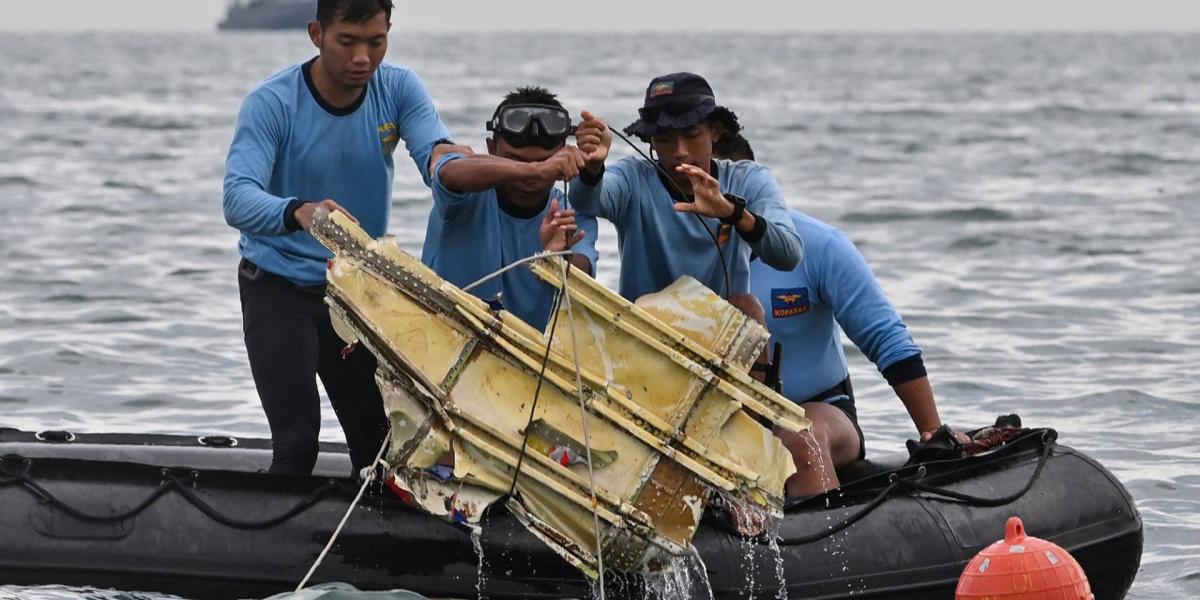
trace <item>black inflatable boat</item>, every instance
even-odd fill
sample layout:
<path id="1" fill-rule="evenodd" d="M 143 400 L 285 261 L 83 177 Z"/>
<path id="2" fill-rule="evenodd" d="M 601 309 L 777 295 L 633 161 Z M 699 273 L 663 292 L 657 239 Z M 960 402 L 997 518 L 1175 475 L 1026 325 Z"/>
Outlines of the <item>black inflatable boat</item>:
<path id="1" fill-rule="evenodd" d="M 266 440 L 152 435 L 36 433 L 0 428 L 0 585 L 65 584 L 172 593 L 195 599 L 262 597 L 294 588 L 320 553 L 358 489 L 342 446 L 324 445 L 315 476 L 264 474 L 271 455 Z M 1128 493 L 1106 469 L 1082 453 L 1056 443 L 1053 430 L 1027 430 L 991 452 L 969 457 L 912 463 L 908 454 L 857 463 L 842 473 L 842 489 L 789 505 L 775 544 L 740 538 L 712 513 L 694 541 L 714 598 L 810 598 L 952 599 L 957 577 L 974 553 L 1002 537 L 1006 517 L 1020 515 L 1030 535 L 1047 539 L 1067 549 L 1084 566 L 1097 600 L 1122 599 L 1137 572 L 1142 548 L 1142 522 Z M 404 589 L 439 598 L 588 598 L 591 588 L 579 574 L 500 509 L 487 515 L 481 543 L 484 566 L 467 531 L 406 507 L 387 490 L 376 486 L 358 507 L 311 583 L 341 580 L 362 589 Z M 606 585 L 607 598 L 643 596 L 648 586 L 636 577 L 613 575 Z M 708 598 L 702 577 L 693 577 L 668 595 Z"/>

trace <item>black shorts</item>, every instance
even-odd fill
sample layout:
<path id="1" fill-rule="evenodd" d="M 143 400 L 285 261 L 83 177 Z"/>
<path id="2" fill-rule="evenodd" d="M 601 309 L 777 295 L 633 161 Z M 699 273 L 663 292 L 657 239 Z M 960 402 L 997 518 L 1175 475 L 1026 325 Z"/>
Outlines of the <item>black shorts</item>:
<path id="1" fill-rule="evenodd" d="M 847 415 L 857 432 L 860 443 L 860 451 L 857 460 L 863 460 L 865 457 L 865 438 L 862 430 L 858 423 L 856 407 L 853 397 L 849 397 L 827 403 L 839 409 Z"/>
<path id="2" fill-rule="evenodd" d="M 849 375 L 845 379 L 827 390 L 817 394 L 802 403 L 817 402 L 826 403 L 839 409 L 848 416 L 858 434 L 860 445 L 860 452 L 858 456 L 858 460 L 865 458 L 865 438 L 858 422 L 853 389 Z M 836 397 L 836 400 L 829 400 Z"/>

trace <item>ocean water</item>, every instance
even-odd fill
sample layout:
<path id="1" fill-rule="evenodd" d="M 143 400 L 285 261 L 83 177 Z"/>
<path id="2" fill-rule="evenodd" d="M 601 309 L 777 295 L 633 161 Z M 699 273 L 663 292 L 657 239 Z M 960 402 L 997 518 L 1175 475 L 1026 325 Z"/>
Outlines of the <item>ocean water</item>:
<path id="1" fill-rule="evenodd" d="M 774 169 L 791 205 L 840 227 L 859 245 L 922 347 L 945 421 L 966 428 L 988 424 L 997 414 L 1018 412 L 1029 425 L 1056 427 L 1063 442 L 1097 457 L 1130 488 L 1146 523 L 1146 548 L 1131 598 L 1141 600 L 1200 597 L 1200 225 L 1200 35 L 1151 34 L 999 35 L 564 35 L 409 35 L 394 38 L 388 59 L 419 71 L 456 139 L 483 150 L 483 123 L 502 95 L 517 84 L 547 84 L 574 110 L 588 108 L 620 127 L 631 121 L 650 76 L 681 69 L 706 74 L 721 100 L 739 113 L 760 160 Z M 262 34 L 5 34 L 0 46 L 0 425 L 35 430 L 267 434 L 243 350 L 235 275 L 237 234 L 222 222 L 222 165 L 240 100 L 251 87 L 274 71 L 314 55 L 303 33 Z M 872 451 L 898 451 L 914 431 L 901 405 L 863 357 L 849 348 L 863 425 Z M 407 251 L 419 253 L 430 200 L 410 161 L 398 158 L 391 227 Z M 151 596 L 52 588 L 0 588 L 3 598 L 139 598 Z M 614 286 L 618 268 L 615 234 L 601 227 L 599 279 Z M 325 417 L 323 438 L 341 439 L 331 411 Z"/>

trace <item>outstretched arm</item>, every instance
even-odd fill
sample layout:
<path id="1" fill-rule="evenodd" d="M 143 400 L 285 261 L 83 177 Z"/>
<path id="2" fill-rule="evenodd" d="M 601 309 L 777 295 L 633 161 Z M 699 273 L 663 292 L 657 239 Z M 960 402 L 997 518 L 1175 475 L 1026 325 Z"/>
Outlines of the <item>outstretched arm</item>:
<path id="1" fill-rule="evenodd" d="M 442 145 L 452 137 L 441 120 L 430 95 L 422 80 L 414 72 L 402 70 L 398 79 L 392 79 L 390 83 L 398 99 L 396 116 L 397 132 L 404 143 L 425 184 L 430 186 L 432 175 L 432 169 L 438 162 L 431 159 L 435 146 Z"/>
<path id="2" fill-rule="evenodd" d="M 938 413 L 931 386 L 927 376 L 923 376 L 908 382 L 892 385 L 896 394 L 904 404 L 919 432 L 921 442 L 928 441 L 942 425 L 942 421 Z M 966 434 L 956 431 L 955 436 L 959 442 L 965 444 L 970 442 L 970 438 Z"/>
<path id="3" fill-rule="evenodd" d="M 942 425 L 934 395 L 920 351 L 899 314 L 889 300 L 861 254 L 850 240 L 839 231 L 832 231 L 820 248 L 813 250 L 822 258 L 812 271 L 817 277 L 817 291 L 834 312 L 836 320 L 853 343 L 876 365 L 905 407 L 918 431 L 922 441 L 928 440 Z M 960 441 L 965 441 L 965 436 L 959 434 Z"/>
<path id="4" fill-rule="evenodd" d="M 898 398 L 902 401 L 920 434 L 922 441 L 927 440 L 942 424 L 936 405 L 932 389 L 927 376 L 923 376 L 916 379 L 894 385 L 893 388 Z"/>
<path id="5" fill-rule="evenodd" d="M 584 163 L 583 153 L 575 147 L 566 146 L 548 160 L 529 163 L 512 160 L 492 155 L 471 155 L 447 162 L 438 170 L 437 175 L 445 188 L 456 193 L 474 193 L 506 184 L 530 180 L 542 185 L 552 185 L 554 181 L 569 180 L 577 176 Z"/>

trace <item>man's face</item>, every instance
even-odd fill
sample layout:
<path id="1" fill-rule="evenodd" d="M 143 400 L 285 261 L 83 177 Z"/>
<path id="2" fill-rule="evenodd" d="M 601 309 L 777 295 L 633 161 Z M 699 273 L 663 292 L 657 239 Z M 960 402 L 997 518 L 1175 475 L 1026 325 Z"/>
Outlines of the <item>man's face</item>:
<path id="1" fill-rule="evenodd" d="M 315 46 L 319 47 L 321 59 L 332 80 L 343 87 L 352 89 L 366 86 L 385 56 L 388 43 L 387 35 L 390 27 L 386 13 L 382 11 L 366 21 L 354 23 L 339 19 L 325 29 L 318 23 L 310 24 L 310 36 Z"/>
<path id="2" fill-rule="evenodd" d="M 685 174 L 676 172 L 676 167 L 684 164 L 693 165 L 707 172 L 709 171 L 715 134 L 712 124 L 704 122 L 687 129 L 664 131 L 651 136 L 651 144 L 658 156 L 661 166 L 684 191 L 691 193 L 690 179 Z"/>
<path id="3" fill-rule="evenodd" d="M 531 163 L 544 161 L 555 155 L 563 146 L 547 149 L 537 145 L 529 145 L 522 147 L 516 147 L 510 144 L 500 135 L 487 140 L 489 153 L 496 156 L 524 163 Z M 551 189 L 533 179 L 525 181 L 520 181 L 500 186 L 506 197 L 512 201 L 524 204 L 530 204 L 543 200 Z"/>

